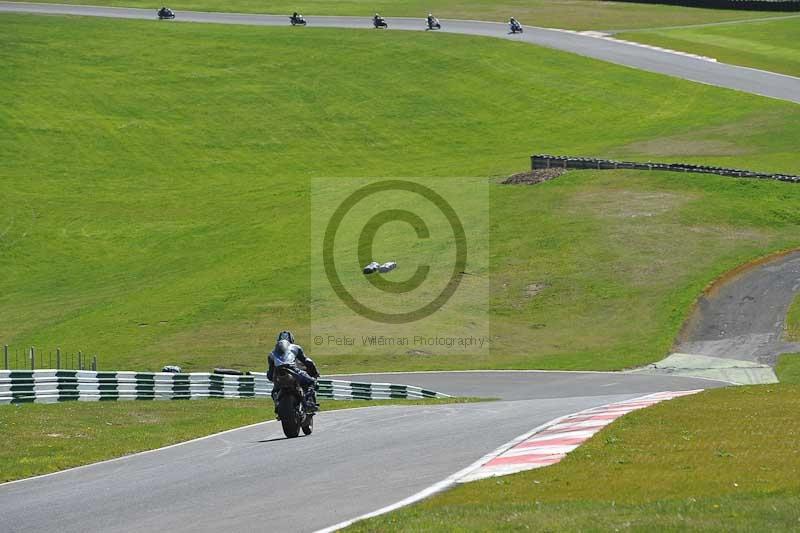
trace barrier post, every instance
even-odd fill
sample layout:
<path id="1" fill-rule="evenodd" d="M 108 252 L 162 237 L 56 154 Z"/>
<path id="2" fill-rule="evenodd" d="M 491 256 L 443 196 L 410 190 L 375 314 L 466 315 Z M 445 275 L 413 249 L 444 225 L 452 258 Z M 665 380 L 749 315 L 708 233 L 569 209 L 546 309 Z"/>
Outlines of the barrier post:
<path id="1" fill-rule="evenodd" d="M 4 351 L 3 349 L 4 355 L 4 369 L 9 370 L 9 349 L 8 345 L 4 345 Z"/>
<path id="2" fill-rule="evenodd" d="M 35 349 L 32 345 L 30 348 L 30 366 L 32 371 L 35 370 Z"/>
<path id="3" fill-rule="evenodd" d="M 60 369 L 61 363 L 61 352 L 60 348 L 57 348 L 56 351 L 56 369 Z"/>
<path id="4" fill-rule="evenodd" d="M 78 352 L 77 361 L 77 370 L 83 370 L 83 364 L 82 355 L 82 351 L 80 351 Z"/>
<path id="5" fill-rule="evenodd" d="M 97 356 L 93 356 L 92 363 L 91 367 L 92 371 L 97 371 Z"/>

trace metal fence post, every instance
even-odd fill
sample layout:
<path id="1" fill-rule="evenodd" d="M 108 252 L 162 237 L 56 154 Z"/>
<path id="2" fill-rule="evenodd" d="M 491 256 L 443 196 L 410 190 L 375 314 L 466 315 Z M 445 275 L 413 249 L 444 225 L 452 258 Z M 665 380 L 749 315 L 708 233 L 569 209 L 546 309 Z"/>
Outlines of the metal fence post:
<path id="1" fill-rule="evenodd" d="M 35 370 L 35 349 L 32 345 L 30 348 L 30 366 L 32 371 Z"/>
<path id="2" fill-rule="evenodd" d="M 61 352 L 60 348 L 57 348 L 56 351 L 56 369 L 60 369 L 61 363 Z"/>
<path id="3" fill-rule="evenodd" d="M 97 371 L 97 356 L 93 356 L 92 363 L 92 371 Z"/>
<path id="4" fill-rule="evenodd" d="M 4 345 L 4 368 L 9 371 L 9 349 L 8 345 Z"/>

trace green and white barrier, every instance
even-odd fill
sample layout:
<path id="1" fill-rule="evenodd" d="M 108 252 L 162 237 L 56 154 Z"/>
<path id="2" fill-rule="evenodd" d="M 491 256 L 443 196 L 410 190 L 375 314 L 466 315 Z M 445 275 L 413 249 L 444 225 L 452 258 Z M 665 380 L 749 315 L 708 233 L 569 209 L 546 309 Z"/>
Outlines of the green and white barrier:
<path id="1" fill-rule="evenodd" d="M 269 397 L 272 387 L 265 373 L 252 373 L 248 375 L 228 375 L 205 373 L 181 373 L 107 372 L 65 370 L 37 370 L 29 371 L 0 371 L 0 405 L 26 402 L 45 403 L 74 400 L 88 401 L 197 399 L 215 397 L 224 398 Z M 326 379 L 318 379 L 318 399 L 344 400 L 357 399 L 367 400 L 443 398 L 449 395 L 417 387 L 382 383 L 365 383 Z"/>

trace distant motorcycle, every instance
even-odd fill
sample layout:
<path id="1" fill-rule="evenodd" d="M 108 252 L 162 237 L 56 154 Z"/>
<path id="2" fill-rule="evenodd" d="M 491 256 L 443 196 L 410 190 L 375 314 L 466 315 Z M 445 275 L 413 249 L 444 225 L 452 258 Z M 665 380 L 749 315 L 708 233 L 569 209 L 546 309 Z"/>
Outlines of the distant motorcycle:
<path id="1" fill-rule="evenodd" d="M 159 20 L 169 19 L 173 19 L 175 18 L 175 14 L 171 9 L 164 7 L 162 7 L 162 8 L 158 10 L 157 15 Z"/>
<path id="2" fill-rule="evenodd" d="M 523 33 L 523 28 L 521 24 L 517 21 L 516 20 L 510 23 L 510 30 L 512 34 L 521 33 Z"/>
<path id="3" fill-rule="evenodd" d="M 275 376 L 274 381 L 277 386 L 276 403 L 276 409 L 282 425 L 283 431 L 287 438 L 294 438 L 298 436 L 300 431 L 305 435 L 311 434 L 313 430 L 313 421 L 314 413 L 307 411 L 304 402 L 304 393 L 292 367 L 294 360 L 293 356 L 291 361 L 280 365 L 281 361 L 276 361 Z"/>
<path id="4" fill-rule="evenodd" d="M 441 25 L 437 18 L 433 17 L 429 17 L 426 22 L 427 22 L 427 28 L 428 30 L 441 29 Z"/>
<path id="5" fill-rule="evenodd" d="M 385 19 L 381 17 L 379 18 L 374 18 L 373 21 L 374 27 L 377 29 L 388 29 L 388 24 L 385 20 Z"/>
<path id="6" fill-rule="evenodd" d="M 288 18 L 290 18 L 290 22 L 292 26 L 300 25 L 304 26 L 308 23 L 307 22 L 301 14 L 297 16 L 292 15 Z"/>

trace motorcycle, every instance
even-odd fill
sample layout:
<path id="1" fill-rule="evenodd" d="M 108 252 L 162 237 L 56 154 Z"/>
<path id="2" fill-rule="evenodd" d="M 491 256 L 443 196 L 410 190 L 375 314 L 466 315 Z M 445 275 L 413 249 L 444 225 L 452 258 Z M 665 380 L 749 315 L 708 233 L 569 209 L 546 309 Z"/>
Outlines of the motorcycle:
<path id="1" fill-rule="evenodd" d="M 302 15 L 298 15 L 297 17 L 292 16 L 288 17 L 290 18 L 290 22 L 292 26 L 300 25 L 304 26 L 308 23 L 307 22 Z"/>
<path id="2" fill-rule="evenodd" d="M 373 19 L 373 23 L 375 28 L 378 29 L 382 28 L 384 29 L 388 29 L 388 23 L 382 18 L 378 18 L 380 19 Z"/>
<path id="3" fill-rule="evenodd" d="M 523 33 L 523 29 L 520 23 L 516 21 L 515 22 L 510 24 L 510 29 L 512 34 L 519 33 Z"/>
<path id="4" fill-rule="evenodd" d="M 157 15 L 159 20 L 169 19 L 173 19 L 175 18 L 175 14 L 174 13 L 171 9 L 167 8 L 162 8 L 158 10 Z"/>
<path id="5" fill-rule="evenodd" d="M 431 19 L 427 19 L 427 29 L 430 30 L 437 29 L 441 29 L 441 25 L 439 21 L 435 17 Z"/>
<path id="6" fill-rule="evenodd" d="M 313 430 L 313 422 L 314 412 L 307 412 L 304 400 L 304 392 L 292 367 L 293 361 L 289 363 L 284 361 L 278 366 L 279 361 L 276 361 L 275 376 L 275 383 L 278 387 L 275 400 L 277 413 L 282 425 L 283 431 L 287 438 L 294 438 L 298 436 L 300 431 L 305 435 L 310 435 Z"/>

